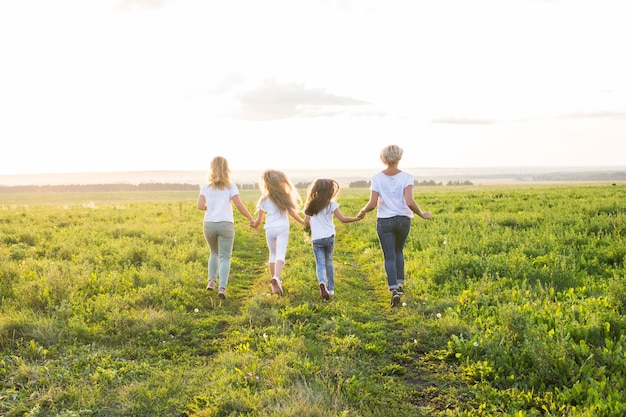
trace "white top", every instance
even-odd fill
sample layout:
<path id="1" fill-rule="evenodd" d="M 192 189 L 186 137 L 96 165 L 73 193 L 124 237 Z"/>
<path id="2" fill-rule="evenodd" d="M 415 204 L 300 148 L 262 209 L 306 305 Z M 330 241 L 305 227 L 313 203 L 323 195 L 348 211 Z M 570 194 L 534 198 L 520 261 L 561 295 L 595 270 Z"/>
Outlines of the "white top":
<path id="1" fill-rule="evenodd" d="M 333 216 L 336 209 L 339 208 L 339 203 L 331 200 L 330 204 L 315 215 L 310 216 L 311 240 L 315 240 L 330 237 L 335 234 L 335 228 Z"/>
<path id="2" fill-rule="evenodd" d="M 287 213 L 281 213 L 278 208 L 271 199 L 268 197 L 260 201 L 256 208 L 265 212 L 266 213 L 264 229 L 276 227 L 289 227 L 290 225 L 288 215 Z"/>
<path id="3" fill-rule="evenodd" d="M 225 221 L 234 223 L 233 211 L 231 201 L 232 197 L 239 194 L 236 184 L 232 183 L 231 184 L 230 188 L 218 189 L 206 184 L 201 187 L 200 194 L 204 196 L 206 201 L 206 210 L 204 216 L 204 222 L 220 222 Z"/>
<path id="4" fill-rule="evenodd" d="M 388 218 L 396 216 L 405 216 L 413 219 L 413 213 L 405 202 L 404 191 L 406 187 L 414 184 L 412 175 L 403 171 L 394 175 L 390 176 L 380 172 L 373 176 L 370 189 L 376 191 L 379 195 L 377 218 Z"/>

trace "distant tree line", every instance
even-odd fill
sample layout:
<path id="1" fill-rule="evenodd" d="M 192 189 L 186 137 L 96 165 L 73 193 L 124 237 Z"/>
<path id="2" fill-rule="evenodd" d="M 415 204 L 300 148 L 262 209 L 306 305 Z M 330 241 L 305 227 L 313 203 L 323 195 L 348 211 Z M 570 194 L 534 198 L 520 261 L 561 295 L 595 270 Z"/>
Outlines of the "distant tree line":
<path id="1" fill-rule="evenodd" d="M 359 180 L 361 181 L 356 181 L 352 182 L 349 184 L 349 188 L 369 188 L 371 184 L 371 181 Z"/>
<path id="2" fill-rule="evenodd" d="M 125 192 L 158 191 L 179 191 L 198 190 L 198 185 L 175 183 L 146 183 L 138 184 L 113 183 L 109 184 L 77 184 L 55 185 L 36 185 L 0 186 L 0 193 L 43 193 L 66 192 Z"/>
<path id="3" fill-rule="evenodd" d="M 441 182 L 437 183 L 437 182 L 433 180 L 429 180 L 417 181 L 418 180 L 414 181 L 414 186 L 439 186 L 443 185 Z"/>
<path id="4" fill-rule="evenodd" d="M 26 185 L 8 186 L 0 185 L 0 193 L 43 193 L 66 192 L 131 192 L 154 191 L 190 191 L 199 189 L 199 185 L 195 184 L 177 183 L 144 183 L 138 184 L 116 183 L 108 184 L 77 184 L 55 185 Z M 349 188 L 369 188 L 372 181 L 361 180 L 350 182 Z M 440 186 L 444 183 L 438 183 L 432 180 L 425 180 L 423 181 L 414 181 L 414 186 Z M 240 190 L 251 190 L 260 188 L 258 183 L 243 183 L 237 185 Z M 450 181 L 445 185 L 474 185 L 469 181 Z M 307 189 L 312 182 L 299 182 L 294 186 L 298 189 Z"/>
<path id="5" fill-rule="evenodd" d="M 350 182 L 348 188 L 369 188 L 371 185 L 371 181 L 365 180 L 359 180 L 357 181 Z M 441 182 L 437 182 L 433 180 L 426 180 L 420 181 L 414 180 L 414 186 L 443 186 L 444 184 Z M 449 181 L 444 185 L 454 186 L 455 185 L 474 185 L 471 181 L 465 180 L 467 181 Z M 255 183 L 253 184 L 238 184 L 239 189 L 258 189 L 260 184 Z M 293 185 L 298 189 L 307 189 L 313 182 L 299 182 Z"/>
<path id="6" fill-rule="evenodd" d="M 423 181 L 414 180 L 414 186 L 441 186 L 445 185 L 441 182 L 437 182 L 433 180 L 421 180 Z M 349 188 L 369 188 L 371 185 L 371 181 L 359 180 L 361 181 L 354 181 L 349 184 Z M 456 185 L 473 185 L 472 181 L 448 181 L 447 185 L 451 186 Z"/>
<path id="7" fill-rule="evenodd" d="M 533 176 L 531 180 L 534 181 L 626 181 L 626 171 L 604 171 L 598 172 L 590 171 L 588 172 L 552 172 Z"/>

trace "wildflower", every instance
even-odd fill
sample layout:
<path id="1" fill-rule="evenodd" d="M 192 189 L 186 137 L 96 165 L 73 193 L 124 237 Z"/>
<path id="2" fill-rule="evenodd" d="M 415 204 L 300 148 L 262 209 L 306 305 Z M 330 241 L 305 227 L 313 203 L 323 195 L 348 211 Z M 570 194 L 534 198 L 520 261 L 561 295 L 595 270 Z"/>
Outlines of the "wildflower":
<path id="1" fill-rule="evenodd" d="M 478 347 L 479 345 L 479 343 L 477 342 L 475 342 L 473 343 L 474 347 Z"/>
<path id="2" fill-rule="evenodd" d="M 415 338 L 413 342 L 416 344 L 418 343 L 418 340 L 416 339 Z"/>
<path id="3" fill-rule="evenodd" d="M 198 307 L 197 309 L 196 307 L 194 310 L 195 313 L 198 313 L 199 311 Z"/>
<path id="4" fill-rule="evenodd" d="M 406 307 L 407 303 L 405 302 L 403 302 L 402 305 L 404 307 Z"/>
<path id="5" fill-rule="evenodd" d="M 266 339 L 267 339 L 268 335 L 265 333 L 263 333 L 263 338 Z"/>
<path id="6" fill-rule="evenodd" d="M 442 316 L 441 313 L 437 313 L 436 316 L 439 320 Z"/>

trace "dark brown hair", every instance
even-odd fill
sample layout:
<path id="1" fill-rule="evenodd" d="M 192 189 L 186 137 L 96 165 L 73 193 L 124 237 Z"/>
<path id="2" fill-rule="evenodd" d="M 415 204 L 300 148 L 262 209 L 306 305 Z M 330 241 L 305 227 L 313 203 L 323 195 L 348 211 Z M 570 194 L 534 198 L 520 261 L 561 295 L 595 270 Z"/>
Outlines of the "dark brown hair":
<path id="1" fill-rule="evenodd" d="M 338 182 L 332 179 L 316 179 L 309 187 L 306 200 L 304 206 L 304 210 L 305 214 L 310 216 L 315 215 L 327 206 L 337 195 L 340 188 Z"/>

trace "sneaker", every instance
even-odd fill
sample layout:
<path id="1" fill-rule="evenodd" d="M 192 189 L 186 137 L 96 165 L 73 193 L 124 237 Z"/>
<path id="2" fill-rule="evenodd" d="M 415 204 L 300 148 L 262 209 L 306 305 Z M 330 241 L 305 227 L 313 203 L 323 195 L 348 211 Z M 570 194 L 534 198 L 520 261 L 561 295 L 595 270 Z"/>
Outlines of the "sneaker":
<path id="1" fill-rule="evenodd" d="M 399 286 L 397 290 L 398 295 L 402 296 L 406 295 L 405 294 L 404 290 L 402 286 Z"/>
<path id="2" fill-rule="evenodd" d="M 214 291 L 216 287 L 216 281 L 214 280 L 209 280 L 208 284 L 206 288 L 208 290 Z"/>
<path id="3" fill-rule="evenodd" d="M 276 276 L 275 276 L 271 279 L 271 283 L 272 293 L 280 295 L 283 295 L 283 292 L 281 280 Z"/>
<path id="4" fill-rule="evenodd" d="M 392 292 L 391 303 L 391 307 L 394 307 L 399 305 L 400 303 L 400 295 L 399 295 L 397 290 L 394 289 Z"/>
<path id="5" fill-rule="evenodd" d="M 226 299 L 227 297 L 225 288 L 220 288 L 218 292 L 218 297 L 222 299 Z"/>
<path id="6" fill-rule="evenodd" d="M 328 290 L 330 291 L 327 291 L 329 296 L 331 297 L 334 296 L 334 291 L 332 290 Z"/>
<path id="7" fill-rule="evenodd" d="M 324 283 L 320 283 L 319 285 L 321 294 L 321 297 L 326 300 L 330 298 L 330 296 L 327 290 Z"/>

